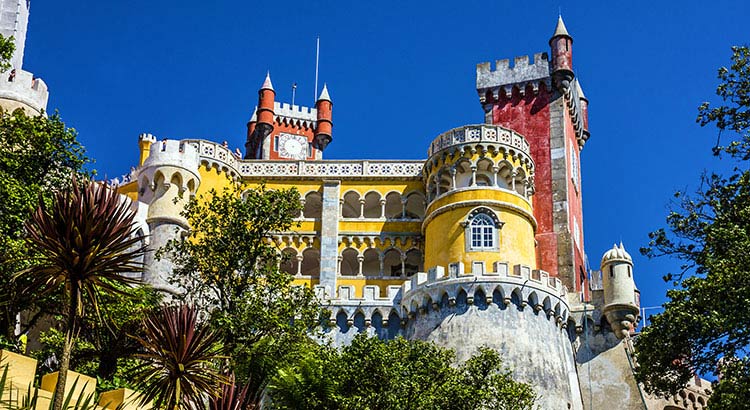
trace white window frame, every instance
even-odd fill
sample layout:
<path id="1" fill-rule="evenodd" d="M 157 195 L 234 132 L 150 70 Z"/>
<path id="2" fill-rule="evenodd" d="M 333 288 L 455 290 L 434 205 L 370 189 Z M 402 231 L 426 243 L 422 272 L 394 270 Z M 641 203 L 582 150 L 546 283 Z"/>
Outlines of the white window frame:
<path id="1" fill-rule="evenodd" d="M 462 224 L 465 230 L 465 243 L 467 252 L 476 252 L 499 251 L 499 231 L 503 224 L 498 218 L 496 213 L 490 209 L 485 207 L 481 207 L 473 209 Z"/>

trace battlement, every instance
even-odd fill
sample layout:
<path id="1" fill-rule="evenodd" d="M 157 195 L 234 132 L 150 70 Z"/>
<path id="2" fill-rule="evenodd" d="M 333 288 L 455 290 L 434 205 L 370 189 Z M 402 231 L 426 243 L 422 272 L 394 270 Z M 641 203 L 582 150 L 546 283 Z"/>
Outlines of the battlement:
<path id="1" fill-rule="evenodd" d="M 149 155 L 143 164 L 142 169 L 165 166 L 171 166 L 184 168 L 193 172 L 197 172 L 199 164 L 198 148 L 186 141 L 172 140 L 166 140 L 155 142 L 151 145 Z M 141 135 L 145 138 L 154 137 L 149 134 Z"/>
<path id="2" fill-rule="evenodd" d="M 274 103 L 274 119 L 279 122 L 281 122 L 285 120 L 308 128 L 314 128 L 317 123 L 317 109 L 303 106 L 293 105 L 287 103 L 275 102 Z M 250 121 L 251 122 L 257 121 L 257 105 L 253 111 Z"/>
<path id="3" fill-rule="evenodd" d="M 49 93 L 46 83 L 41 78 L 35 78 L 32 73 L 22 70 L 15 70 L 15 74 L 11 71 L 0 73 L 0 99 L 14 101 L 23 105 L 27 105 L 39 113 L 46 109 L 48 101 Z"/>
<path id="4" fill-rule="evenodd" d="M 483 262 L 475 262 L 473 272 L 466 272 L 463 263 L 459 261 L 450 264 L 447 270 L 441 266 L 434 267 L 426 273 L 418 272 L 402 285 L 401 307 L 405 311 L 415 315 L 418 310 L 428 309 L 434 304 L 447 297 L 449 304 L 453 304 L 462 292 L 471 305 L 476 297 L 482 297 L 486 303 L 496 302 L 500 301 L 507 305 L 515 303 L 522 309 L 530 305 L 536 312 L 543 310 L 549 315 L 555 315 L 561 324 L 567 320 L 569 309 L 567 298 L 567 289 L 559 279 L 551 276 L 545 271 L 532 269 L 524 265 L 511 265 L 507 262 L 499 261 L 494 263 L 491 270 L 486 269 Z"/>
<path id="5" fill-rule="evenodd" d="M 139 135 L 139 142 L 149 142 L 154 143 L 156 142 L 156 138 L 154 135 L 147 133 L 143 133 Z"/>
<path id="6" fill-rule="evenodd" d="M 549 58 L 547 53 L 536 53 L 533 58 L 533 62 L 530 65 L 528 56 L 515 57 L 513 67 L 510 66 L 510 59 L 497 60 L 495 63 L 495 69 L 493 70 L 489 62 L 477 64 L 476 73 L 476 86 L 478 90 L 502 86 L 528 82 L 536 82 L 549 78 L 551 72 Z"/>

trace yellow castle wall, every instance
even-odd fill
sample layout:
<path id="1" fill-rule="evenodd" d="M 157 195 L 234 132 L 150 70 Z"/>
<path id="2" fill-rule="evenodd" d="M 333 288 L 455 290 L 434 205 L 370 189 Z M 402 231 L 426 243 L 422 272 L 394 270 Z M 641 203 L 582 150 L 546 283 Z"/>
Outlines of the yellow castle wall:
<path id="1" fill-rule="evenodd" d="M 425 242 L 424 265 L 426 269 L 436 266 L 447 267 L 451 262 L 462 261 L 469 273 L 472 261 L 483 261 L 487 270 L 492 269 L 492 263 L 498 261 L 507 261 L 513 264 L 523 264 L 536 269 L 534 241 L 534 224 L 530 204 L 524 199 L 512 193 L 495 189 L 471 189 L 449 193 L 430 205 L 425 230 Z M 479 201 L 483 202 L 482 206 L 493 209 L 504 223 L 498 234 L 498 250 L 490 251 L 467 251 L 465 228 L 462 224 L 473 209 L 480 205 Z"/>

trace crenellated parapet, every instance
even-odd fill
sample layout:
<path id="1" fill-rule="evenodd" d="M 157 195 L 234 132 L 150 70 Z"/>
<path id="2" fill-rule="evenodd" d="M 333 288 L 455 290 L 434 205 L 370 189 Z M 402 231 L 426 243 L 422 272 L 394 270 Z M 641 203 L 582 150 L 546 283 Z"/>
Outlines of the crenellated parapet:
<path id="1" fill-rule="evenodd" d="M 328 320 L 328 338 L 335 344 L 339 346 L 349 344 L 356 334 L 363 332 L 385 339 L 390 339 L 403 334 L 403 326 L 405 322 L 399 310 L 399 304 L 402 290 L 401 286 L 393 285 L 387 286 L 365 285 L 359 297 L 354 286 L 339 286 L 333 299 L 326 297 L 332 293 L 327 287 L 318 285 L 313 288 L 321 300 L 326 300 L 326 306 L 330 313 Z"/>
<path id="2" fill-rule="evenodd" d="M 40 115 L 47 107 L 49 93 L 47 85 L 41 78 L 36 78 L 32 73 L 18 69 L 8 72 L 0 73 L 0 105 L 7 111 L 11 112 L 17 108 L 30 109 L 26 114 L 33 115 Z"/>
<path id="3" fill-rule="evenodd" d="M 536 313 L 543 313 L 562 328 L 566 327 L 569 314 L 566 288 L 558 278 L 552 277 L 546 272 L 523 265 L 511 265 L 506 262 L 498 261 L 487 271 L 482 263 L 475 264 L 471 272 L 466 272 L 463 263 L 459 261 L 449 265 L 447 270 L 441 266 L 434 267 L 426 273 L 422 272 L 416 274 L 402 286 L 401 309 L 412 319 L 431 310 L 440 309 L 441 303 L 447 302 L 448 307 L 455 307 L 460 294 L 464 296 L 468 305 L 479 304 L 488 305 L 492 303 L 508 306 L 514 304 L 521 310 L 529 307 Z"/>
<path id="4" fill-rule="evenodd" d="M 514 88 L 523 96 L 529 86 L 535 95 L 542 84 L 548 90 L 552 89 L 550 63 L 547 53 L 535 53 L 530 64 L 528 56 L 515 57 L 513 68 L 508 59 L 496 60 L 494 71 L 489 62 L 477 64 L 476 71 L 476 86 L 481 102 L 484 103 L 488 94 L 492 95 L 497 100 L 502 95 L 510 99 Z"/>
<path id="5" fill-rule="evenodd" d="M 274 102 L 274 120 L 279 123 L 284 123 L 297 126 L 301 128 L 315 128 L 317 121 L 317 109 L 309 107 L 294 105 L 287 103 Z"/>

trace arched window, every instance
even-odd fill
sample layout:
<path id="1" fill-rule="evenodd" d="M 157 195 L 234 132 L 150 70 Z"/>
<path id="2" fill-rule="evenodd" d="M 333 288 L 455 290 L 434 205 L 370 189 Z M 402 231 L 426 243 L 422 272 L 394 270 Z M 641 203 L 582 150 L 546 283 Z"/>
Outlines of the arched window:
<path id="1" fill-rule="evenodd" d="M 470 224 L 471 238 L 471 249 L 495 249 L 495 225 L 491 218 L 483 213 L 475 215 Z"/>

